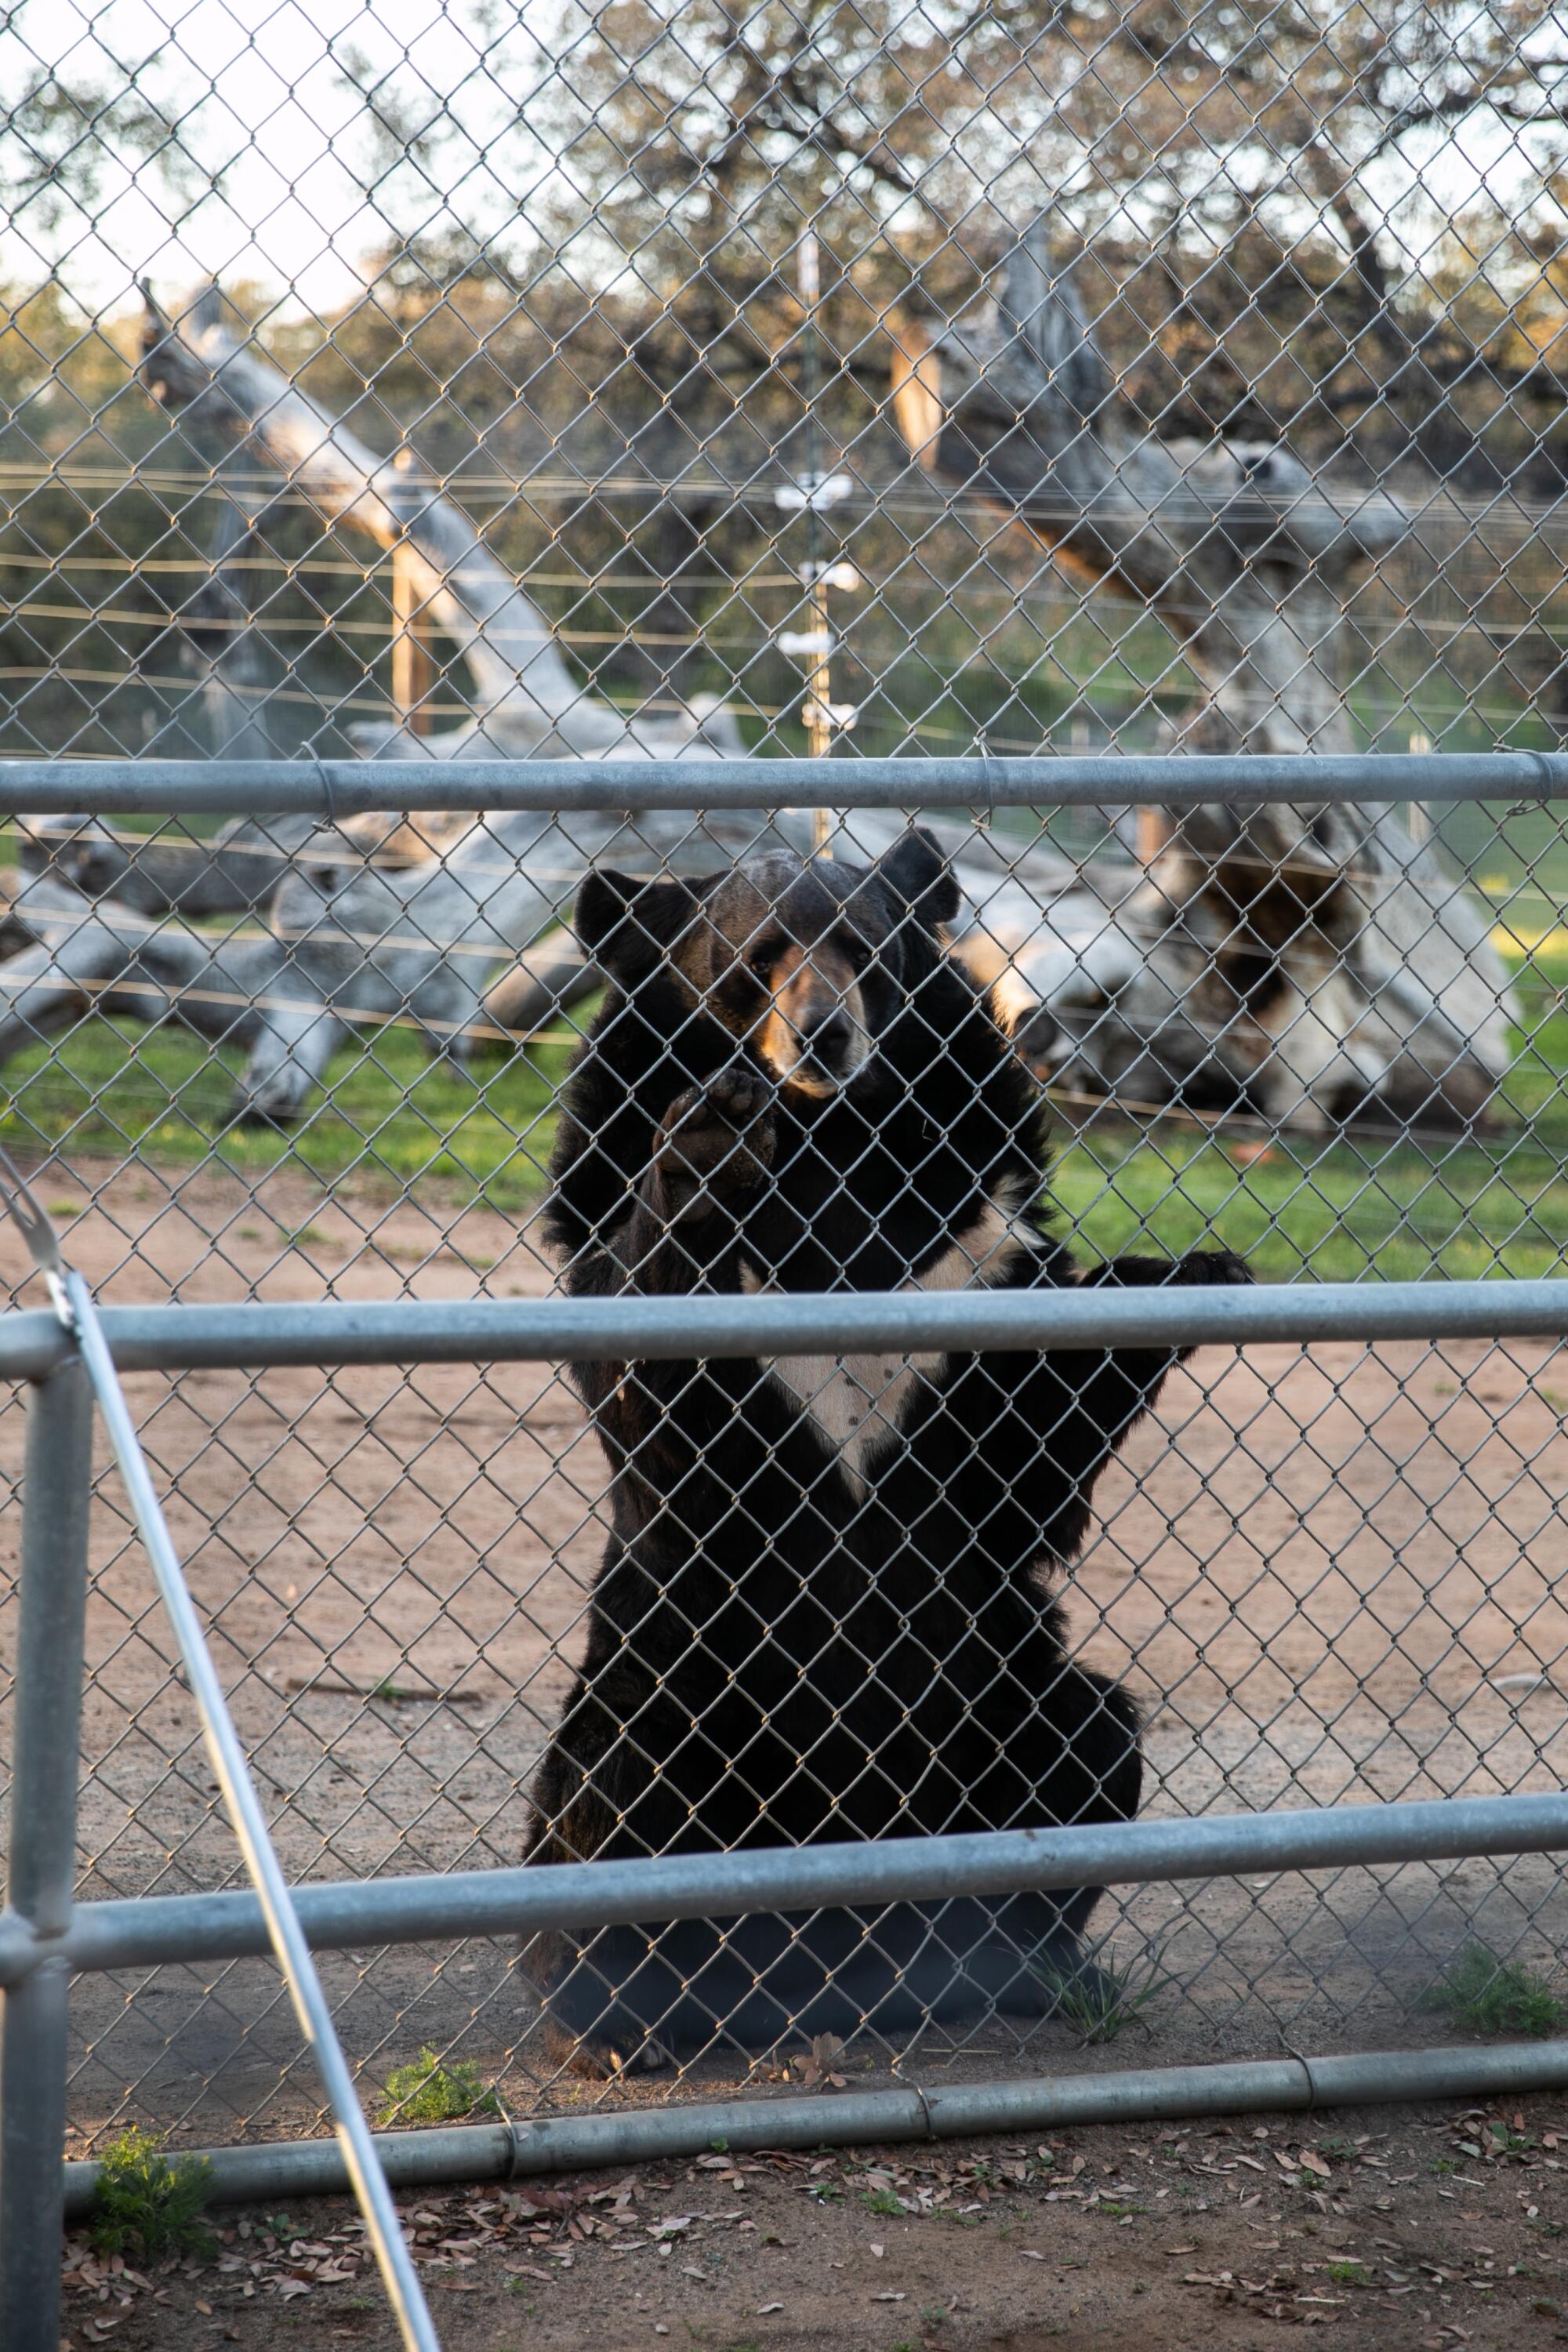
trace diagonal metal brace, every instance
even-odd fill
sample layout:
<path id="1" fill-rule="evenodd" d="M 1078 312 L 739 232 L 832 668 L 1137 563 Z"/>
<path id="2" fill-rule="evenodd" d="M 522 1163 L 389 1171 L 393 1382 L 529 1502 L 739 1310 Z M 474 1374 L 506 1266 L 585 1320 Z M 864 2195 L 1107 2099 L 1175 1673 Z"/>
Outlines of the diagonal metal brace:
<path id="1" fill-rule="evenodd" d="M 65 1265 L 52 1221 L 6 1155 L 0 1148 L 0 1205 L 17 1226 L 76 1346 L 104 1423 L 200 1714 L 205 1748 L 265 1918 L 269 1941 L 288 1987 L 301 2031 L 313 2053 L 348 2170 L 406 2352 L 441 2352 L 403 2230 L 257 1790 L 92 1299 L 82 1276 Z"/>

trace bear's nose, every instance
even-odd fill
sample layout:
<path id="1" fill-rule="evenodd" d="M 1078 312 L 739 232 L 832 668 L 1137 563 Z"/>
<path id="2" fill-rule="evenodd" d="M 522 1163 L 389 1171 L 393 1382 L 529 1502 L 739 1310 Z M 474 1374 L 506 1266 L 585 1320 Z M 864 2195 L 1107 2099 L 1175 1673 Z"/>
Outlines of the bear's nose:
<path id="1" fill-rule="evenodd" d="M 847 1059 L 853 1034 L 853 1027 L 847 1013 L 842 1006 L 830 1006 L 808 1017 L 802 1028 L 802 1041 L 813 1057 L 825 1066 L 836 1066 Z"/>

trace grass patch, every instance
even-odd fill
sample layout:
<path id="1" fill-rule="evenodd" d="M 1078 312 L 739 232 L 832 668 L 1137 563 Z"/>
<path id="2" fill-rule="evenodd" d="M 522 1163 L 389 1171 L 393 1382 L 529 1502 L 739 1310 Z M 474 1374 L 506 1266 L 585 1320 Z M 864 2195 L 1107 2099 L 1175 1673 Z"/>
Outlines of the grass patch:
<path id="1" fill-rule="evenodd" d="M 1472 1944 L 1464 1948 L 1420 1998 L 1420 2007 L 1446 2013 L 1453 2023 L 1474 2032 L 1545 2038 L 1561 2031 L 1568 2008 L 1540 1973 L 1515 1960 L 1501 1960 L 1483 1945 Z"/>
<path id="2" fill-rule="evenodd" d="M 86 2231 L 95 2252 L 105 2257 L 119 2256 L 141 2267 L 177 2255 L 209 2252 L 216 2242 L 204 2216 L 212 2192 L 212 2168 L 206 2159 L 188 2157 L 167 2159 L 159 2135 L 132 2127 L 106 2147 Z"/>
<path id="3" fill-rule="evenodd" d="M 1328 2263 L 1328 2275 L 1335 2284 L 1346 2287 L 1367 2287 L 1373 2283 L 1369 2274 L 1361 2263 L 1353 2260 L 1339 2260 Z"/>
<path id="4" fill-rule="evenodd" d="M 462 2119 L 476 2114 L 499 2115 L 501 2108 L 493 2090 L 485 2084 L 478 2066 L 470 2061 L 442 2062 L 434 2049 L 423 2048 L 417 2061 L 393 2070 L 387 2078 L 385 2097 L 378 2117 L 382 2125 L 437 2124 Z"/>
<path id="5" fill-rule="evenodd" d="M 326 1084 L 292 1130 L 237 1122 L 233 1099 L 244 1056 L 172 1028 L 151 1032 L 132 1022 L 91 1015 L 68 1034 L 17 1056 L 7 1067 L 8 1103 L 0 1129 L 7 1144 L 115 1160 L 134 1154 L 168 1166 L 195 1165 L 210 1158 L 250 1179 L 288 1164 L 329 1182 L 353 1177 L 395 1193 L 416 1181 L 436 1181 L 464 1200 L 482 1198 L 506 1212 L 524 1207 L 540 1198 L 554 1126 L 553 1102 L 575 1039 L 563 1026 L 559 1042 L 477 1047 L 468 1072 L 430 1057 L 416 1034 L 390 1028 L 372 1033 L 334 1059 Z M 331 1243 L 308 1227 L 285 1239 Z"/>
<path id="6" fill-rule="evenodd" d="M 1089 2043 L 1112 2042 L 1128 2025 L 1140 2019 L 1146 2007 L 1171 1979 L 1163 1969 L 1162 1949 L 1151 1942 L 1138 1960 L 1125 1965 L 1105 1954 L 1095 1955 L 1092 1966 L 1083 1973 L 1059 1979 L 1056 1981 L 1057 2008 L 1054 2013 Z"/>

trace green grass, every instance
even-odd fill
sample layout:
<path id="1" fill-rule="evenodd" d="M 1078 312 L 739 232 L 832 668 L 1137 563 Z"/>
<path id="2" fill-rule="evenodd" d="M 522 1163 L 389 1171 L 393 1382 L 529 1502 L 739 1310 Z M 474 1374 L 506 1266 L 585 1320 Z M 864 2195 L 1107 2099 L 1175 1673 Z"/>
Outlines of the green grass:
<path id="1" fill-rule="evenodd" d="M 96 2252 L 106 2257 L 119 2256 L 142 2267 L 170 2257 L 209 2251 L 215 2242 L 204 2217 L 212 2189 L 212 2168 L 205 2159 L 187 2157 L 168 2160 L 158 2135 L 132 2127 L 105 2148 L 86 2233 Z"/>
<path id="2" fill-rule="evenodd" d="M 8 1109 L 0 1119 L 0 1137 L 28 1149 L 60 1147 L 72 1158 L 139 1155 L 175 1168 L 209 1158 L 252 1178 L 289 1161 L 329 1181 L 352 1176 L 393 1192 L 414 1181 L 436 1181 L 463 1198 L 483 1198 L 505 1211 L 524 1207 L 540 1196 L 553 1124 L 552 1103 L 571 1051 L 572 1033 L 563 1028 L 560 1043 L 477 1048 L 468 1074 L 430 1057 L 418 1036 L 392 1027 L 374 1032 L 335 1059 L 326 1084 L 292 1132 L 235 1122 L 232 1100 L 243 1057 L 172 1028 L 151 1032 L 129 1022 L 94 1016 L 60 1039 L 19 1055 L 7 1068 Z"/>
<path id="3" fill-rule="evenodd" d="M 1136 2021 L 1169 1979 L 1159 1947 L 1151 1943 L 1133 1963 L 1122 1963 L 1105 1951 L 1093 1954 L 1093 1972 L 1062 1978 L 1058 1983 L 1056 2016 L 1079 2033 L 1086 2043 L 1110 2043 L 1130 2024 Z"/>
<path id="4" fill-rule="evenodd" d="M 1482 1945 L 1474 1942 L 1463 1949 L 1420 1997 L 1420 2007 L 1443 2011 L 1455 2025 L 1478 2032 L 1545 2038 L 1559 2032 L 1568 2012 L 1568 2003 L 1552 1990 L 1544 1978 L 1518 1960 L 1502 1960 Z"/>
<path id="5" fill-rule="evenodd" d="M 1171 1252 L 1217 1243 L 1242 1253 L 1260 1280 L 1560 1274 L 1568 1244 L 1568 1018 L 1557 993 L 1568 982 L 1568 948 L 1537 949 L 1521 978 L 1527 1025 L 1489 1140 L 1283 1138 L 1249 1160 L 1235 1150 L 1248 1137 L 1172 1118 L 1143 1124 L 1107 1107 L 1078 1131 L 1059 1124 L 1053 1189 L 1067 1223 L 1090 1255 L 1148 1247 Z M 0 1118 L 0 1137 L 10 1146 L 117 1160 L 134 1153 L 175 1169 L 212 1158 L 252 1180 L 284 1163 L 310 1171 L 325 1185 L 350 1181 L 389 1197 L 412 1184 L 433 1186 L 455 1203 L 479 1199 L 509 1214 L 525 1211 L 542 1197 L 559 1087 L 576 1033 L 565 1024 L 547 1043 L 479 1047 L 468 1074 L 429 1060 L 420 1038 L 396 1029 L 374 1032 L 338 1057 L 301 1124 L 290 1133 L 234 1123 L 231 1104 L 240 1060 L 184 1034 L 92 1016 L 52 1046 L 38 1046 L 9 1065 L 10 1106 Z M 309 1246 L 329 1239 L 307 1223 L 289 1238 Z"/>
<path id="6" fill-rule="evenodd" d="M 383 2125 L 435 2124 L 460 2120 L 476 2114 L 499 2115 L 501 2111 L 493 2089 L 487 2087 L 477 2064 L 464 2060 L 444 2063 L 434 2050 L 423 2047 L 417 2061 L 392 2070 L 387 2078 L 385 2097 L 378 2118 Z"/>

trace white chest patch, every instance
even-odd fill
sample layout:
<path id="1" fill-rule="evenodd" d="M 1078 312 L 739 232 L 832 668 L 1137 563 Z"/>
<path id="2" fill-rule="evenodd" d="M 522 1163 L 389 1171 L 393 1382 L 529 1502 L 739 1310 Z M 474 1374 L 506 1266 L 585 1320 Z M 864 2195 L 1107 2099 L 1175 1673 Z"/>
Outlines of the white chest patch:
<path id="1" fill-rule="evenodd" d="M 905 1416 L 921 1383 L 939 1375 L 945 1360 L 940 1354 L 807 1356 L 760 1360 L 766 1377 L 794 1399 L 839 1466 L 858 1498 L 866 1495 L 872 1464 L 900 1443 Z M 926 1268 L 908 1276 L 898 1289 L 942 1291 L 997 1284 L 1035 1238 L 1017 1225 L 1022 1200 L 997 1199 Z M 777 1285 L 743 1267 L 742 1286 L 752 1295 L 777 1290 Z"/>

